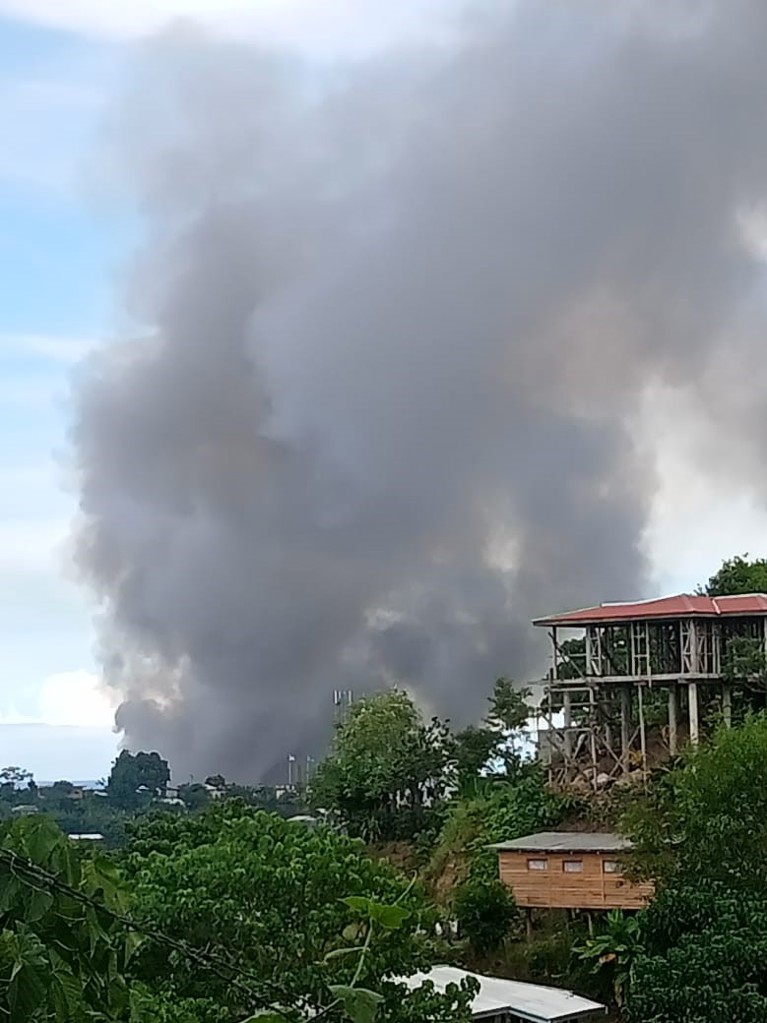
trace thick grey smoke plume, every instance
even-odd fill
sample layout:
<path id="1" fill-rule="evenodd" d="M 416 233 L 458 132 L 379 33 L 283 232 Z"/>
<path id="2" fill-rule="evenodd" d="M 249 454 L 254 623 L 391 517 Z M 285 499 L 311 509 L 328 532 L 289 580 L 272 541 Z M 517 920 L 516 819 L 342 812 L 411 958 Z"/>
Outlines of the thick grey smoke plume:
<path id="1" fill-rule="evenodd" d="M 131 746 L 162 748 L 178 773 L 216 771 L 241 779 L 262 777 L 289 753 L 318 748 L 327 734 L 333 688 L 366 689 L 396 680 L 412 685 L 434 709 L 460 719 L 477 713 L 496 674 L 524 677 L 543 668 L 530 616 L 599 600 L 641 597 L 648 582 L 640 545 L 654 483 L 629 427 L 643 393 L 656 383 L 695 387 L 708 379 L 733 327 L 753 305 L 763 271 L 741 228 L 764 200 L 767 181 L 767 5 L 761 0 L 627 4 L 529 1 L 466 14 L 447 40 L 328 72 L 188 32 L 171 33 L 148 47 L 132 92 L 111 126 L 148 229 L 126 294 L 142 340 L 109 349 L 90 366 L 79 391 L 75 441 L 83 487 L 79 563 L 103 603 L 103 640 L 108 678 L 125 696 L 117 718 Z"/>

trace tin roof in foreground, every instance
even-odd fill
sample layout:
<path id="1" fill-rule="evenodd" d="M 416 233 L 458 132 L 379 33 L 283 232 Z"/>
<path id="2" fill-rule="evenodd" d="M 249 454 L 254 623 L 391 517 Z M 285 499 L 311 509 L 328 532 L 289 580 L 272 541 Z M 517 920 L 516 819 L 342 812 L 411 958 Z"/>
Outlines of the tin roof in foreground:
<path id="1" fill-rule="evenodd" d="M 414 990 L 430 980 L 437 991 L 444 992 L 448 984 L 459 984 L 466 977 L 471 977 L 478 981 L 480 988 L 471 1005 L 472 1019 L 477 1020 L 495 1017 L 501 1014 L 510 1013 L 527 1023 L 562 1023 L 591 1018 L 593 1013 L 606 1013 L 606 1006 L 562 989 L 475 974 L 452 966 L 434 966 L 430 971 L 397 980 Z"/>
<path id="2" fill-rule="evenodd" d="M 752 594 L 725 596 L 715 598 L 699 595 L 682 594 L 663 598 L 622 603 L 609 603 L 535 619 L 532 624 L 540 626 L 580 627 L 588 624 L 604 624 L 647 620 L 731 616 L 767 616 L 767 594 Z"/>
<path id="3" fill-rule="evenodd" d="M 501 850 L 538 852 L 618 852 L 632 849 L 632 843 L 622 836 L 614 833 L 574 832 L 540 832 L 509 841 L 493 844 L 490 848 Z"/>

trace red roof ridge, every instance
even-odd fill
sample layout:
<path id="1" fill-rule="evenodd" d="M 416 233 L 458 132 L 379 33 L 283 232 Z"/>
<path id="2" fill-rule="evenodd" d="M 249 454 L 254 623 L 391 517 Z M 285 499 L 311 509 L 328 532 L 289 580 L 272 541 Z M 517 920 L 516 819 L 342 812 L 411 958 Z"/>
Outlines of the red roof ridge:
<path id="1" fill-rule="evenodd" d="M 575 627 L 589 623 L 643 620 L 658 618 L 678 618 L 726 614 L 746 616 L 751 615 L 767 615 L 767 594 L 761 593 L 724 595 L 720 597 L 710 597 L 705 595 L 684 593 L 658 598 L 648 598 L 627 602 L 611 602 L 535 619 L 533 625 L 571 625 Z"/>

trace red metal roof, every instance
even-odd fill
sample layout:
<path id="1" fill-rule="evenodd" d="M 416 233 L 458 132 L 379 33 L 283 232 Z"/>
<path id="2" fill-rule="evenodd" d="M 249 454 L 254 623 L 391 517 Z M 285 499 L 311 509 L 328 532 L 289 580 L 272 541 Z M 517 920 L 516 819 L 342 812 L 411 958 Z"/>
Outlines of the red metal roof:
<path id="1" fill-rule="evenodd" d="M 694 595 L 683 594 L 664 598 L 624 603 L 611 603 L 550 616 L 534 620 L 533 624 L 539 626 L 552 625 L 578 627 L 588 624 L 702 617 L 725 616 L 767 616 L 767 594 L 757 594 L 726 596 L 716 598 Z"/>

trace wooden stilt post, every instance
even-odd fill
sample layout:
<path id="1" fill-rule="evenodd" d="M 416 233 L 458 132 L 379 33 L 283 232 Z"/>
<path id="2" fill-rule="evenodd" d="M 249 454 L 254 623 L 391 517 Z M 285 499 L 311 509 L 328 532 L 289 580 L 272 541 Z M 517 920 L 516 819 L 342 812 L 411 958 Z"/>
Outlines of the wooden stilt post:
<path id="1" fill-rule="evenodd" d="M 679 700 L 678 685 L 675 681 L 669 684 L 668 697 L 668 725 L 669 751 L 672 757 L 677 755 L 678 751 L 678 720 Z"/>
<path id="2" fill-rule="evenodd" d="M 590 734 L 590 752 L 592 764 L 592 786 L 595 792 L 598 788 L 598 763 L 596 733 L 597 725 L 597 711 L 594 687 L 589 686 L 590 716 L 589 726 Z"/>
<path id="3" fill-rule="evenodd" d="M 526 937 L 528 942 L 533 940 L 533 930 L 532 909 L 528 907 L 525 910 L 525 917 Z"/>
<path id="4" fill-rule="evenodd" d="M 689 723 L 689 732 L 691 744 L 696 745 L 699 743 L 699 711 L 697 685 L 695 681 L 688 682 L 688 701 Z"/>
<path id="5" fill-rule="evenodd" d="M 729 728 L 732 726 L 732 691 L 731 686 L 727 683 L 723 683 L 722 690 L 722 706 L 723 718 L 725 726 Z"/>
<path id="6" fill-rule="evenodd" d="M 640 731 L 640 743 L 643 775 L 646 783 L 647 775 L 647 759 L 646 738 L 645 721 L 643 707 L 643 687 L 641 683 L 638 687 L 638 707 Z"/>
<path id="7" fill-rule="evenodd" d="M 564 740 L 565 772 L 565 777 L 568 781 L 570 777 L 570 769 L 573 755 L 572 728 L 572 717 L 571 696 L 570 692 L 564 692 L 563 697 Z"/>
<path id="8" fill-rule="evenodd" d="M 629 759 L 631 739 L 631 687 L 625 684 L 621 689 L 621 749 L 622 763 L 624 772 L 628 772 L 629 768 Z"/>

